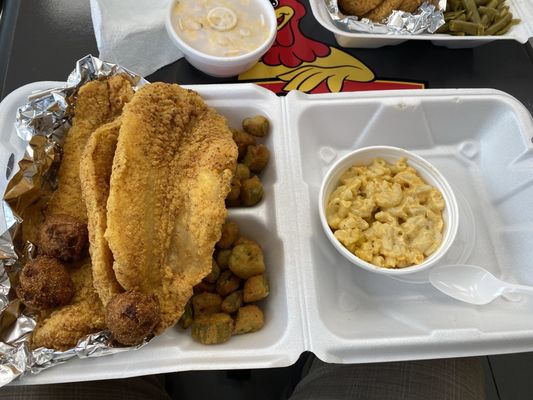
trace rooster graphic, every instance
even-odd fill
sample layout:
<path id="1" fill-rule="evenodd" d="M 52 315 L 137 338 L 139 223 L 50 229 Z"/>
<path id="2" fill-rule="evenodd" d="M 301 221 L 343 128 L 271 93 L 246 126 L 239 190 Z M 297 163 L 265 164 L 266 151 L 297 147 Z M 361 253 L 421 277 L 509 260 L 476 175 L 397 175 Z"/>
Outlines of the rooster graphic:
<path id="1" fill-rule="evenodd" d="M 253 81 L 278 93 L 285 93 L 291 90 L 298 90 L 309 93 L 318 93 L 363 90 L 372 90 L 410 88 L 424 88 L 423 84 L 388 81 L 374 81 L 375 77 L 373 71 L 355 57 L 339 49 L 327 45 L 304 36 L 300 29 L 300 22 L 306 14 L 306 7 L 297 0 L 281 0 L 275 2 L 277 22 L 277 37 L 272 47 L 253 68 L 238 76 L 238 80 Z"/>

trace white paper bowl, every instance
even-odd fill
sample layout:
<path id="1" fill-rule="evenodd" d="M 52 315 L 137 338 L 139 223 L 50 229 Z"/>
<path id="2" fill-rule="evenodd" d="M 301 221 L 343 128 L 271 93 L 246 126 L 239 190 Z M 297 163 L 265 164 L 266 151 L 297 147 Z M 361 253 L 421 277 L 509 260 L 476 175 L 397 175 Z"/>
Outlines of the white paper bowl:
<path id="1" fill-rule="evenodd" d="M 451 187 L 443 176 L 436 168 L 423 158 L 411 152 L 400 148 L 387 146 L 372 146 L 358 149 L 346 155 L 337 161 L 329 170 L 323 180 L 319 195 L 319 213 L 322 226 L 328 238 L 339 253 L 355 265 L 372 272 L 388 275 L 404 275 L 419 272 L 427 269 L 436 264 L 445 254 L 453 243 L 458 230 L 459 217 L 457 201 Z M 337 186 L 341 175 L 350 167 L 354 165 L 369 165 L 373 159 L 380 157 L 389 163 L 394 163 L 403 156 L 408 162 L 428 184 L 439 189 L 443 196 L 446 205 L 443 212 L 444 226 L 443 238 L 440 247 L 420 264 L 398 269 L 393 269 L 376 266 L 361 259 L 353 254 L 337 240 L 327 222 L 325 210 L 329 196 Z"/>
<path id="2" fill-rule="evenodd" d="M 229 57 L 220 57 L 207 54 L 200 51 L 192 47 L 183 40 L 177 33 L 172 23 L 172 12 L 177 0 L 169 1 L 165 23 L 167 31 L 171 39 L 182 52 L 189 63 L 199 70 L 214 77 L 227 77 L 234 76 L 246 71 L 256 64 L 259 59 L 270 49 L 275 39 L 277 31 L 277 23 L 274 9 L 268 0 L 250 0 L 251 3 L 255 3 L 261 7 L 265 14 L 269 32 L 267 40 L 259 47 L 253 51 L 239 56 Z"/>

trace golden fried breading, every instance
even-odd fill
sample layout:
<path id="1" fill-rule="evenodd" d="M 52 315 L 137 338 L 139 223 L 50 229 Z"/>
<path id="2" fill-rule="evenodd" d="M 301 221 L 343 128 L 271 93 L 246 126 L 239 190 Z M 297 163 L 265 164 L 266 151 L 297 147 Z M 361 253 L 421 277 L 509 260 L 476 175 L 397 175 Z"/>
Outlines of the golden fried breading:
<path id="1" fill-rule="evenodd" d="M 381 4 L 385 0 L 338 0 L 338 4 L 340 9 L 343 14 L 348 15 L 362 16 L 375 8 Z"/>
<path id="2" fill-rule="evenodd" d="M 116 120 L 100 127 L 90 137 L 83 153 L 80 164 L 80 175 L 82 192 L 88 214 L 89 248 L 91 256 L 94 286 L 104 306 L 117 294 L 123 291 L 115 276 L 113 269 L 113 256 L 104 235 L 107 225 L 107 201 L 109 194 L 109 184 L 114 156 L 117 143 L 121 121 L 118 117 Z"/>
<path id="3" fill-rule="evenodd" d="M 124 109 L 118 142 L 113 165 L 108 202 L 107 227 L 105 235 L 115 260 L 113 267 L 118 281 L 127 290 L 134 290 L 157 296 L 161 310 L 161 321 L 155 329 L 156 335 L 179 320 L 192 293 L 192 288 L 211 272 L 213 247 L 219 239 L 226 212 L 224 200 L 230 189 L 230 184 L 238 153 L 225 119 L 207 106 L 198 94 L 175 85 L 156 83 L 142 87 Z"/>
<path id="4" fill-rule="evenodd" d="M 403 11 L 412 13 L 416 11 L 420 6 L 422 4 L 423 0 L 403 0 L 400 6 L 399 5 L 399 9 Z"/>
<path id="5" fill-rule="evenodd" d="M 63 155 L 58 174 L 58 187 L 53 194 L 45 214 L 66 214 L 87 222 L 87 213 L 81 194 L 81 185 L 79 175 L 80 158 L 87 141 L 94 130 L 116 118 L 120 113 L 125 103 L 131 99 L 133 92 L 130 81 L 123 76 L 115 76 L 105 80 L 89 82 L 80 88 L 76 100 L 73 124 L 66 137 L 63 149 Z M 93 286 L 92 271 L 89 257 L 77 262 L 82 267 L 73 269 L 70 273 L 75 286 L 75 294 L 72 304 L 56 309 L 50 313 L 42 314 L 38 319 L 38 323 L 32 335 L 32 347 L 44 346 L 60 350 L 74 346 L 82 336 L 105 328 L 103 305 Z"/>
<path id="6" fill-rule="evenodd" d="M 393 10 L 398 10 L 403 0 L 384 0 L 382 3 L 372 10 L 363 16 L 375 22 L 381 22 L 385 19 L 391 14 Z"/>
<path id="7" fill-rule="evenodd" d="M 75 114 L 73 120 L 73 125 L 66 137 L 63 146 L 63 155 L 58 173 L 58 188 L 53 194 L 48 209 L 48 214 L 66 214 L 86 222 L 87 218 L 86 208 L 82 200 L 79 173 L 79 167 L 81 156 L 87 141 L 94 130 L 100 126 L 116 118 L 120 113 L 125 103 L 129 101 L 133 95 L 133 90 L 131 84 L 125 77 L 118 75 L 105 80 L 92 81 L 82 86 L 79 91 L 75 106 Z"/>
<path id="8" fill-rule="evenodd" d="M 71 276 L 74 286 L 74 297 L 70 305 L 59 308 L 49 313 L 43 313 L 39 316 L 37 325 L 32 334 L 32 348 L 45 347 L 60 350 L 65 350 L 76 345 L 78 340 L 85 335 L 101 330 L 105 328 L 104 309 L 92 285 L 92 278 L 91 265 L 87 263 L 71 271 Z"/>

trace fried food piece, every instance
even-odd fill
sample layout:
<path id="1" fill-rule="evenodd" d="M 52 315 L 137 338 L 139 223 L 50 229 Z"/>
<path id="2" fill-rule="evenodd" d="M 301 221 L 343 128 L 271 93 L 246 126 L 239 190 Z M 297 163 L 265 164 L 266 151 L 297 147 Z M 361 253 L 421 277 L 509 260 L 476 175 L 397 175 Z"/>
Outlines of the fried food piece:
<path id="1" fill-rule="evenodd" d="M 245 206 L 251 206 L 255 205 L 261 201 L 264 194 L 264 190 L 262 184 L 260 180 L 257 176 L 253 176 L 252 178 L 246 179 L 241 182 L 240 197 L 241 202 Z"/>
<path id="2" fill-rule="evenodd" d="M 338 0 L 338 4 L 340 9 L 343 14 L 348 15 L 362 16 L 377 7 L 384 0 Z"/>
<path id="3" fill-rule="evenodd" d="M 256 242 L 250 239 L 243 236 L 241 236 L 233 243 L 234 247 L 239 245 L 246 244 L 252 244 L 261 248 L 259 244 Z"/>
<path id="4" fill-rule="evenodd" d="M 71 278 L 63 264 L 57 259 L 45 255 L 40 256 L 29 262 L 24 266 L 19 276 L 19 284 L 16 291 L 19 298 L 27 307 L 37 310 L 43 310 L 57 307 L 69 304 L 74 295 L 74 287 Z"/>
<path id="5" fill-rule="evenodd" d="M 212 260 L 212 268 L 211 273 L 204 278 L 204 281 L 208 283 L 213 284 L 217 281 L 219 277 L 221 272 L 220 268 L 214 258 Z"/>
<path id="6" fill-rule="evenodd" d="M 249 243 L 238 244 L 233 249 L 228 264 L 231 271 L 237 276 L 243 279 L 247 279 L 253 276 L 261 274 L 265 272 L 265 264 L 262 250 L 259 245 L 253 242 L 247 242 Z"/>
<path id="7" fill-rule="evenodd" d="M 239 206 L 240 204 L 240 199 L 241 181 L 233 176 L 231 183 L 231 188 L 225 200 L 226 204 L 229 206 Z"/>
<path id="8" fill-rule="evenodd" d="M 195 295 L 198 294 L 205 292 L 209 292 L 211 293 L 215 292 L 216 288 L 216 284 L 214 283 L 210 283 L 203 280 L 199 283 L 193 287 L 193 292 Z"/>
<path id="9" fill-rule="evenodd" d="M 207 106 L 197 93 L 174 84 L 155 83 L 142 87 L 124 109 L 118 142 L 113 164 L 107 210 L 107 227 L 105 235 L 115 260 L 113 267 L 117 280 L 123 288 L 157 296 L 161 309 L 161 320 L 155 330 L 156 335 L 175 324 L 183 313 L 185 305 L 193 293 L 193 287 L 211 272 L 212 253 L 227 214 L 224 201 L 229 191 L 238 152 L 225 119 Z"/>
<path id="10" fill-rule="evenodd" d="M 68 262 L 79 260 L 84 256 L 84 252 L 87 246 L 87 227 L 83 222 L 74 217 L 64 214 L 54 214 L 47 217 L 39 229 L 38 244 L 40 253 L 48 256 L 57 258 L 63 261 Z"/>
<path id="11" fill-rule="evenodd" d="M 221 311 L 222 297 L 215 293 L 204 292 L 200 294 L 192 296 L 192 306 L 194 315 L 197 316 L 207 314 L 219 313 Z"/>
<path id="12" fill-rule="evenodd" d="M 235 312 L 242 306 L 243 302 L 243 290 L 238 290 L 228 295 L 223 301 L 221 305 L 221 310 L 226 313 L 230 314 Z"/>
<path id="13" fill-rule="evenodd" d="M 228 268 L 228 265 L 229 259 L 231 255 L 231 249 L 226 249 L 222 250 L 219 250 L 217 254 L 216 259 L 217 263 L 221 270 L 224 270 Z"/>
<path id="14" fill-rule="evenodd" d="M 416 11 L 420 6 L 421 5 L 423 0 L 403 0 L 400 6 L 399 5 L 399 9 L 403 11 L 412 13 Z"/>
<path id="15" fill-rule="evenodd" d="M 239 277 L 235 275 L 229 270 L 225 270 L 220 276 L 216 284 L 216 292 L 220 295 L 224 297 L 238 289 L 242 280 Z"/>
<path id="16" fill-rule="evenodd" d="M 82 192 L 88 214 L 88 226 L 93 276 L 93 284 L 104 306 L 116 295 L 124 291 L 116 279 L 113 269 L 113 256 L 104 235 L 107 225 L 107 200 L 109 196 L 109 185 L 113 160 L 116 148 L 121 120 L 117 119 L 97 129 L 90 137 L 81 158 L 80 167 L 80 175 Z"/>
<path id="17" fill-rule="evenodd" d="M 270 152 L 266 146 L 262 144 L 252 145 L 248 146 L 247 150 L 242 162 L 247 166 L 248 166 L 249 170 L 255 173 L 259 173 L 265 168 L 268 163 L 270 156 Z"/>
<path id="18" fill-rule="evenodd" d="M 152 295 L 146 295 L 142 293 L 133 291 L 127 291 L 113 297 L 107 305 L 105 319 L 107 325 L 116 340 L 123 345 L 135 345 L 141 343 L 144 338 L 151 334 L 154 328 L 160 322 L 160 311 L 158 302 L 156 297 Z"/>
<path id="19" fill-rule="evenodd" d="M 261 115 L 256 115 L 256 116 L 244 119 L 242 123 L 242 127 L 244 131 L 254 136 L 259 137 L 265 137 L 268 133 L 270 128 L 270 124 L 268 119 Z"/>
<path id="20" fill-rule="evenodd" d="M 250 170 L 247 165 L 246 165 L 242 163 L 238 163 L 236 168 L 235 175 L 235 179 L 241 180 L 250 178 L 251 174 L 250 175 Z"/>
<path id="21" fill-rule="evenodd" d="M 124 104 L 131 100 L 133 93 L 131 83 L 125 76 L 117 75 L 105 80 L 92 81 L 82 86 L 79 91 L 76 99 L 75 114 L 73 120 L 73 124 L 66 137 L 63 146 L 63 155 L 58 173 L 58 189 L 54 192 L 48 208 L 48 214 L 66 214 L 77 218 L 84 222 L 88 221 L 85 205 L 82 199 L 79 172 L 80 159 L 86 144 L 93 131 L 102 125 L 115 119 L 122 111 Z"/>
<path id="22" fill-rule="evenodd" d="M 32 348 L 46 347 L 58 350 L 64 350 L 74 347 L 77 343 L 79 339 L 88 334 L 99 331 L 105 328 L 104 310 L 98 296 L 94 290 L 92 283 L 92 274 L 90 262 L 77 267 L 69 269 L 74 288 L 74 296 L 70 304 L 49 312 L 44 312 L 39 315 L 38 323 L 32 334 Z"/>
<path id="23" fill-rule="evenodd" d="M 238 129 L 232 129 L 232 136 L 234 140 L 238 147 L 238 154 L 240 160 L 245 155 L 247 147 L 250 145 L 256 144 L 256 140 L 253 136 L 246 132 Z"/>
<path id="24" fill-rule="evenodd" d="M 216 244 L 218 248 L 223 249 L 229 249 L 232 245 L 238 238 L 240 234 L 239 226 L 233 221 L 229 221 L 224 223 L 222 227 L 222 231 L 220 240 Z"/>
<path id="25" fill-rule="evenodd" d="M 268 281 L 265 275 L 261 273 L 261 275 L 254 276 L 246 280 L 244 284 L 243 299 L 245 303 L 249 303 L 261 300 L 265 298 L 269 295 L 269 288 Z"/>
<path id="26" fill-rule="evenodd" d="M 192 325 L 193 321 L 193 312 L 192 303 L 190 299 L 187 303 L 183 314 L 178 322 L 178 326 L 179 326 L 183 329 L 187 329 Z"/>
<path id="27" fill-rule="evenodd" d="M 254 305 L 249 305 L 239 308 L 235 321 L 234 334 L 241 334 L 255 332 L 261 329 L 264 325 L 264 315 L 262 311 L 258 306 Z"/>
<path id="28" fill-rule="evenodd" d="M 191 335 L 194 340 L 203 344 L 218 344 L 223 343 L 230 339 L 232 334 L 234 325 L 233 320 L 228 314 L 222 313 L 216 313 L 218 314 L 202 315 L 194 319 Z"/>
<path id="29" fill-rule="evenodd" d="M 385 19 L 391 14 L 393 10 L 398 10 L 403 0 L 384 0 L 381 4 L 366 14 L 365 17 L 375 22 L 381 22 Z"/>

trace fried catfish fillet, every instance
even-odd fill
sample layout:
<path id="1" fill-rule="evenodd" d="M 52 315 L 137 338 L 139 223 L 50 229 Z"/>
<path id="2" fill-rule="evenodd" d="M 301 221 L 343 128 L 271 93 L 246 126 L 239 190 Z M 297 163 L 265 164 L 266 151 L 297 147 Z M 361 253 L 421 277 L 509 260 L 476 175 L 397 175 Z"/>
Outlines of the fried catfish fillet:
<path id="1" fill-rule="evenodd" d="M 224 200 L 230 189 L 230 184 L 238 153 L 225 119 L 207 106 L 198 94 L 175 85 L 156 83 L 141 88 L 124 109 L 118 142 L 113 165 L 107 209 L 108 224 L 105 235 L 115 260 L 113 267 L 118 281 L 124 289 L 140 291 L 146 294 L 156 294 L 161 310 L 161 321 L 156 328 L 156 334 L 175 324 L 182 314 L 186 303 L 192 294 L 192 287 L 210 273 L 213 249 L 221 234 L 221 228 L 227 213 Z"/>
<path id="2" fill-rule="evenodd" d="M 91 257 L 93 277 L 93 284 L 104 306 L 110 301 L 113 296 L 124 291 L 115 278 L 113 267 L 113 256 L 104 235 L 107 225 L 107 202 L 109 194 L 109 185 L 114 155 L 116 148 L 121 121 L 119 117 L 114 121 L 104 125 L 96 130 L 89 139 L 82 156 L 80 164 L 80 175 L 82 192 L 86 207 L 88 216 L 89 248 Z"/>
<path id="3" fill-rule="evenodd" d="M 63 147 L 63 155 L 58 173 L 58 188 L 54 192 L 48 208 L 48 214 L 67 214 L 86 222 L 87 218 L 86 208 L 82 199 L 79 172 L 80 159 L 86 144 L 93 131 L 102 125 L 113 120 L 120 114 L 125 103 L 133 97 L 133 90 L 130 82 L 124 76 L 118 75 L 105 80 L 92 81 L 82 86 L 79 90 L 75 105 L 75 113 L 72 126 L 67 135 Z"/>
<path id="4" fill-rule="evenodd" d="M 71 304 L 58 308 L 51 312 L 43 312 L 38 318 L 38 323 L 32 334 L 32 340 L 31 344 L 32 348 L 46 347 L 58 350 L 65 350 L 74 347 L 80 338 L 87 334 L 101 330 L 105 328 L 104 309 L 97 294 L 94 290 L 92 283 L 91 266 L 89 262 L 75 269 L 70 272 L 74 287 L 75 294 Z"/>
<path id="5" fill-rule="evenodd" d="M 80 88 L 76 101 L 73 124 L 67 135 L 63 148 L 63 155 L 58 174 L 58 188 L 53 193 L 45 214 L 67 214 L 87 223 L 87 212 L 82 198 L 79 174 L 80 159 L 84 148 L 91 134 L 102 125 L 113 120 L 120 114 L 125 103 L 133 97 L 133 90 L 131 84 L 127 78 L 120 76 L 115 76 L 105 80 L 89 82 Z M 93 285 L 91 260 L 87 257 L 69 268 L 75 287 L 75 295 L 71 304 L 40 315 L 38 322 L 32 336 L 32 347 L 46 347 L 61 350 L 75 346 L 78 340 L 85 335 L 105 328 L 103 305 Z"/>

